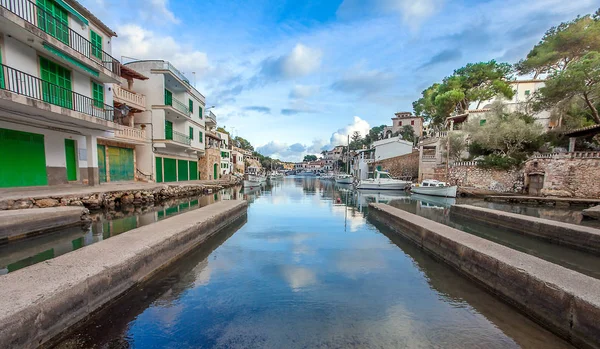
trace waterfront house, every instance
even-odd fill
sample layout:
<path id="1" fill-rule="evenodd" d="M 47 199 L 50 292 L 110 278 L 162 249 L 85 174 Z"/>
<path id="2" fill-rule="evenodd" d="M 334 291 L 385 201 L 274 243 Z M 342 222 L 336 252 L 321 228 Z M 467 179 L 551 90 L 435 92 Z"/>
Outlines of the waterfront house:
<path id="1" fill-rule="evenodd" d="M 145 151 L 150 151 L 151 144 L 146 135 L 146 124 L 137 123 L 136 115 L 146 111 L 146 96 L 135 91 L 134 80 L 147 81 L 147 77 L 126 66 L 120 66 L 120 84 L 112 84 L 114 113 L 114 122 L 123 127 L 114 131 L 114 137 L 99 136 L 98 141 L 98 170 L 100 183 L 106 182 L 127 181 L 137 180 L 146 181 L 152 180 L 152 173 L 142 173 L 137 166 L 138 154 Z"/>
<path id="2" fill-rule="evenodd" d="M 140 152 L 137 158 L 137 166 L 143 174 L 151 174 L 152 179 L 157 182 L 169 182 L 195 180 L 199 179 L 198 161 L 205 153 L 205 127 L 206 121 L 204 116 L 205 106 L 205 98 L 174 65 L 167 61 L 161 60 L 140 60 L 124 64 L 145 76 L 149 79 L 137 82 L 136 91 L 146 95 L 146 111 L 140 112 L 135 121 L 142 124 L 151 125 L 150 132 L 145 133 L 153 141 L 148 151 Z"/>
<path id="3" fill-rule="evenodd" d="M 221 161 L 220 171 L 221 175 L 229 174 L 232 172 L 231 159 L 231 150 L 232 144 L 228 133 L 216 131 L 221 140 L 221 152 L 220 154 L 221 158 L 220 163 Z"/>
<path id="4" fill-rule="evenodd" d="M 111 49 L 116 33 L 80 4 L 72 0 L 53 1 L 2 0 L 0 6 L 0 187 L 42 186 L 74 183 L 94 185 L 99 183 L 98 138 L 111 139 L 126 128 L 116 121 L 113 103 L 113 86 L 121 81 L 120 64 L 111 54 Z"/>
<path id="5" fill-rule="evenodd" d="M 232 172 L 234 173 L 238 173 L 242 174 L 245 173 L 244 151 L 243 149 L 233 146 L 231 152 L 232 168 Z"/>
<path id="6" fill-rule="evenodd" d="M 220 179 L 221 167 L 221 139 L 216 130 L 217 126 L 217 117 L 211 110 L 205 111 L 205 152 L 204 156 L 200 157 L 198 161 L 199 179 L 206 180 Z"/>
<path id="7" fill-rule="evenodd" d="M 392 126 L 386 126 L 383 131 L 384 138 L 389 138 L 396 134 L 400 132 L 404 126 L 410 126 L 413 128 L 415 136 L 420 137 L 423 135 L 423 117 L 414 116 L 411 112 L 399 112 L 395 113 L 395 117 L 392 118 Z"/>

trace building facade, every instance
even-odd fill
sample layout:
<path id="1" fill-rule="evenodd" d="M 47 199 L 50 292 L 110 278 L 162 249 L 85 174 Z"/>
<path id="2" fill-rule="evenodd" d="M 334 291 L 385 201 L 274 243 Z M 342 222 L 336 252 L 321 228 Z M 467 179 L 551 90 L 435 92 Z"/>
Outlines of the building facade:
<path id="1" fill-rule="evenodd" d="M 231 156 L 232 164 L 233 168 L 232 168 L 234 173 L 244 174 L 245 172 L 245 159 L 244 155 L 245 151 L 242 149 L 234 146 L 233 148 L 232 146 Z"/>
<path id="2" fill-rule="evenodd" d="M 205 155 L 205 97 L 192 86 L 187 78 L 169 62 L 161 60 L 145 60 L 126 63 L 126 66 L 149 78 L 136 83 L 136 91 L 146 96 L 146 111 L 140 112 L 136 118 L 140 125 L 150 126 L 150 131 L 146 134 L 153 142 L 138 154 L 137 165 L 142 173 L 151 174 L 152 181 L 161 182 L 170 182 L 196 180 L 200 178 L 198 167 L 198 160 Z"/>
<path id="3" fill-rule="evenodd" d="M 230 139 L 229 134 L 222 132 L 216 131 L 221 140 L 221 154 L 220 152 L 221 160 L 221 166 L 220 171 L 221 175 L 226 175 L 232 173 L 232 160 L 231 162 L 232 145 Z"/>
<path id="4" fill-rule="evenodd" d="M 95 185 L 100 183 L 98 152 L 98 139 L 112 139 L 129 127 L 117 122 L 113 102 L 113 84 L 120 84 L 120 63 L 111 56 L 112 40 L 117 34 L 76 1 L 65 0 L 59 1 L 48 0 L 35 2 L 23 0 L 3 0 L 0 4 L 0 187 L 42 186 L 75 183 Z"/>
<path id="5" fill-rule="evenodd" d="M 205 138 L 205 155 L 198 160 L 199 178 L 203 180 L 212 180 L 219 179 L 221 175 L 221 139 L 216 130 L 217 124 L 217 117 L 211 110 L 205 111 L 205 125 L 206 129 Z"/>
<path id="6" fill-rule="evenodd" d="M 383 131 L 384 138 L 388 138 L 400 132 L 404 126 L 410 126 L 413 128 L 415 136 L 422 137 L 423 133 L 423 117 L 414 116 L 411 112 L 399 112 L 395 114 L 395 118 L 392 118 L 392 126 L 387 126 Z"/>

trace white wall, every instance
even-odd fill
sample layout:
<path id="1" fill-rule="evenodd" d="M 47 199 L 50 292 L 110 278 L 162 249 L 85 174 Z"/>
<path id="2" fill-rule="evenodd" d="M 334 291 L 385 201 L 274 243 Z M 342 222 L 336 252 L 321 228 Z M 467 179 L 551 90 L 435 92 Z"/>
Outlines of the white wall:
<path id="1" fill-rule="evenodd" d="M 6 35 L 4 35 L 4 44 L 2 48 L 2 56 L 4 64 L 15 69 L 19 70 L 36 77 L 40 77 L 39 64 L 39 60 L 36 50 L 13 38 Z"/>
<path id="2" fill-rule="evenodd" d="M 412 143 L 403 140 L 399 137 L 394 138 L 390 138 L 374 142 L 373 146 L 375 149 L 375 160 L 378 161 L 407 154 L 412 153 Z"/>

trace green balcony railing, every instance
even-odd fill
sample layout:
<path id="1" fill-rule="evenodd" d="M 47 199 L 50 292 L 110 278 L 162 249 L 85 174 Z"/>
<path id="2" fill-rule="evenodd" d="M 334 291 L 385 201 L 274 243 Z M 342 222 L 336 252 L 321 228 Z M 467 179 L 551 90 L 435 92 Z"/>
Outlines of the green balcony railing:
<path id="1" fill-rule="evenodd" d="M 96 100 L 43 80 L 0 63 L 0 90 L 5 90 L 34 99 L 39 100 L 65 108 L 110 121 L 114 119 L 114 107 Z"/>
<path id="2" fill-rule="evenodd" d="M 180 112 L 186 115 L 187 116 L 189 116 L 190 112 L 189 111 L 189 107 L 175 98 L 165 99 L 165 104 L 171 106 Z"/>
<path id="3" fill-rule="evenodd" d="M 0 0 L 0 8 L 6 9 L 27 22 L 35 26 L 73 49 L 103 67 L 118 75 L 120 74 L 120 65 L 119 61 L 79 34 L 70 28 L 66 22 L 62 19 L 58 18 L 35 3 L 28 0 Z"/>
<path id="4" fill-rule="evenodd" d="M 186 135 L 179 132 L 167 129 L 165 133 L 165 139 L 170 140 L 172 140 L 178 143 L 189 145 L 191 144 L 191 140 L 189 136 Z"/>

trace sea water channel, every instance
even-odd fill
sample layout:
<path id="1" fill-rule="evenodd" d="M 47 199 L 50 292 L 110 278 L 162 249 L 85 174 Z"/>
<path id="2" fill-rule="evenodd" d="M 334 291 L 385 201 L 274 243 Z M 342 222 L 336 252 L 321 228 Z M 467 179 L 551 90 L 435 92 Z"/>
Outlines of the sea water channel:
<path id="1" fill-rule="evenodd" d="M 367 220 L 368 202 L 386 202 L 449 225 L 456 224 L 447 218 L 447 202 L 411 199 L 403 193 L 360 193 L 315 179 L 287 178 L 257 191 L 235 194 L 249 201 L 248 215 L 181 260 L 135 288 L 68 334 L 57 344 L 58 348 L 428 348 L 571 348 L 568 344 L 406 240 Z M 468 227 L 476 234 L 515 246 L 529 253 L 551 254 L 561 252 L 533 249 L 525 242 L 504 236 L 498 238 L 493 231 Z M 576 266 L 584 262 L 568 260 Z M 176 216 L 167 219 L 178 222 Z"/>

